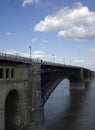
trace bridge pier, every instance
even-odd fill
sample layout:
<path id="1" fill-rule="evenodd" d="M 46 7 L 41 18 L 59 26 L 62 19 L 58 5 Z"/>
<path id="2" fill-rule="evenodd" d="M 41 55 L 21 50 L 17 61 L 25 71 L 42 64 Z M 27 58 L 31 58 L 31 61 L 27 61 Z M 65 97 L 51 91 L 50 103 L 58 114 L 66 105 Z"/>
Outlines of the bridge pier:
<path id="1" fill-rule="evenodd" d="M 90 82 L 92 78 L 90 71 L 88 71 L 90 70 L 86 71 L 86 75 L 84 72 L 84 76 L 85 78 L 84 79 L 86 83 Z"/>
<path id="2" fill-rule="evenodd" d="M 85 89 L 88 84 L 91 80 L 92 78 L 91 73 L 92 72 L 88 70 L 88 71 L 82 68 L 81 68 L 78 74 L 79 79 L 78 80 L 74 80 L 72 81 L 71 79 L 70 84 L 70 88 L 73 89 Z"/>
<path id="3" fill-rule="evenodd" d="M 74 80 L 76 79 L 70 81 L 70 89 L 85 89 L 85 83 L 84 74 L 84 70 L 81 68 L 78 74 L 77 73 L 78 77 L 77 75 L 78 79 Z M 88 76 L 87 75 L 87 77 L 88 77 Z"/>
<path id="4" fill-rule="evenodd" d="M 30 80 L 30 90 L 31 88 L 30 96 L 30 101 L 31 101 L 30 104 L 31 112 L 30 112 L 31 114 L 30 121 L 31 119 L 30 124 L 30 130 L 46 130 L 45 125 L 44 113 L 44 109 L 42 105 L 41 94 L 41 68 L 39 63 L 39 65 L 35 64 L 34 64 L 31 69 Z M 32 94 L 32 98 L 31 97 Z M 31 100 L 32 99 L 32 102 Z"/>
<path id="5" fill-rule="evenodd" d="M 85 83 L 83 82 L 70 82 L 70 89 L 85 89 Z"/>
<path id="6" fill-rule="evenodd" d="M 42 108 L 38 108 L 40 109 L 35 109 L 35 111 L 32 111 L 32 118 L 33 118 L 31 123 L 30 124 L 30 129 L 28 130 L 46 130 L 45 126 L 44 115 L 44 109 Z"/>

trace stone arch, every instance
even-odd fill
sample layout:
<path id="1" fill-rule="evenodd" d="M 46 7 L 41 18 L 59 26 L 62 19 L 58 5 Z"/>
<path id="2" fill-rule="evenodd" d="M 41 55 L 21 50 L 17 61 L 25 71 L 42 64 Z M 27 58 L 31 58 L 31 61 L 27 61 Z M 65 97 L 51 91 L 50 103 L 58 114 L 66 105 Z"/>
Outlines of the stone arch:
<path id="1" fill-rule="evenodd" d="M 17 91 L 18 90 L 11 90 L 7 96 L 5 102 L 5 130 L 18 130 L 17 124 L 18 122 L 17 117 L 18 109 L 18 105 L 19 95 Z"/>

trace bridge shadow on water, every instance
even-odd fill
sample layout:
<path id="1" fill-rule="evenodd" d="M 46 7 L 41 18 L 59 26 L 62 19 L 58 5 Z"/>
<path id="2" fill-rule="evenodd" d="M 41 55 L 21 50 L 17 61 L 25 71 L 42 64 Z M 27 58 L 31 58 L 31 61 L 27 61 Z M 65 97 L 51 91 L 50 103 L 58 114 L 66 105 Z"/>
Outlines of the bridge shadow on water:
<path id="1" fill-rule="evenodd" d="M 63 80 L 50 97 L 45 105 L 45 112 L 46 126 L 47 130 L 95 130 L 95 95 L 95 79 L 93 79 L 91 83 L 85 88 L 87 89 L 81 90 L 70 90 L 69 88 L 69 84 L 68 80 Z"/>

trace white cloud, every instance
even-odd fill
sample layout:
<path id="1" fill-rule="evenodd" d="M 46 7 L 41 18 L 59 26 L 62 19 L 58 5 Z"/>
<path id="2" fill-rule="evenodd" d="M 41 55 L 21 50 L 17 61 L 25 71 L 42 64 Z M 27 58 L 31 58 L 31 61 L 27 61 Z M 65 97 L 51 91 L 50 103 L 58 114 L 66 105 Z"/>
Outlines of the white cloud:
<path id="1" fill-rule="evenodd" d="M 77 47 L 88 47 L 88 44 L 86 43 L 80 43 L 82 44 L 78 44 Z"/>
<path id="2" fill-rule="evenodd" d="M 36 26 L 35 24 L 34 30 L 37 31 L 42 32 L 46 32 L 51 31 L 58 30 L 58 32 L 57 36 L 60 37 L 72 39 L 91 39 L 95 38 L 95 12 L 91 12 L 88 8 L 89 7 L 84 6 L 79 2 L 77 3 L 76 3 L 71 7 L 65 7 L 60 9 L 56 12 L 52 14 L 45 17 L 44 20 L 40 21 Z"/>
<path id="3" fill-rule="evenodd" d="M 40 1 L 38 0 L 23 0 L 22 6 L 25 7 L 27 5 L 33 4 L 34 3 L 38 3 Z"/>
<path id="4" fill-rule="evenodd" d="M 95 53 L 95 48 L 91 48 L 87 51 L 94 53 Z"/>
<path id="5" fill-rule="evenodd" d="M 35 42 L 39 39 L 35 38 L 31 40 L 33 41 L 31 42 Z"/>
<path id="6" fill-rule="evenodd" d="M 33 53 L 32 57 L 35 58 L 43 58 L 45 55 L 43 51 L 37 51 L 33 52 Z"/>
<path id="7" fill-rule="evenodd" d="M 39 7 L 46 7 L 44 8 L 48 7 L 48 9 L 51 5 L 52 7 L 52 5 L 51 1 L 46 1 L 42 0 L 41 2 L 40 0 Z"/>
<path id="8" fill-rule="evenodd" d="M 15 33 L 7 32 L 5 32 L 6 37 L 7 36 L 11 36 L 16 34 Z"/>
<path id="9" fill-rule="evenodd" d="M 78 60 L 74 60 L 73 63 L 82 63 L 86 62 L 82 59 Z"/>
<path id="10" fill-rule="evenodd" d="M 48 41 L 46 40 L 41 41 L 44 43 L 48 43 Z"/>

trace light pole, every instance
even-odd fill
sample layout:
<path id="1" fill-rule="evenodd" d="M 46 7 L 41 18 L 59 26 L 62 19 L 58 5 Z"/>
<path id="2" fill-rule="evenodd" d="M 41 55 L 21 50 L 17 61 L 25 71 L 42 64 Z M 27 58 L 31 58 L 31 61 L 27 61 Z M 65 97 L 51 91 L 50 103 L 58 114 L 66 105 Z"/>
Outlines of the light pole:
<path id="1" fill-rule="evenodd" d="M 63 62 L 65 65 L 65 58 L 63 58 Z"/>
<path id="2" fill-rule="evenodd" d="M 55 56 L 56 55 L 52 54 L 52 61 L 54 64 L 55 60 Z"/>
<path id="3" fill-rule="evenodd" d="M 32 48 L 33 47 L 29 46 L 30 52 L 30 60 L 32 58 L 31 54 L 32 50 Z"/>

